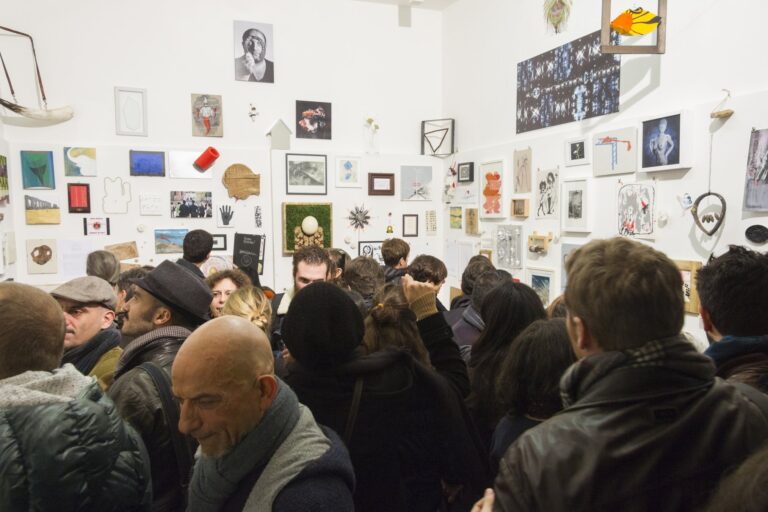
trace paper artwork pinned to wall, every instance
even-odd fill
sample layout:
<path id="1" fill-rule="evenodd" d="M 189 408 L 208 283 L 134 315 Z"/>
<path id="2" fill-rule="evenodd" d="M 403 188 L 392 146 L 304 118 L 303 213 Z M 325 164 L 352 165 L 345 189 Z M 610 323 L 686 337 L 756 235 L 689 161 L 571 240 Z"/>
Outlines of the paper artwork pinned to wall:
<path id="1" fill-rule="evenodd" d="M 768 211 L 768 129 L 752 130 L 750 141 L 745 181 L 743 209 L 749 211 Z"/>
<path id="2" fill-rule="evenodd" d="M 28 274 L 54 274 L 58 273 L 58 258 L 57 241 L 54 239 L 31 239 L 26 241 L 27 267 Z"/>
<path id="3" fill-rule="evenodd" d="M 104 190 L 105 194 L 102 203 L 103 213 L 123 214 L 128 212 L 128 203 L 132 200 L 131 191 L 131 184 L 123 181 L 121 177 L 110 178 L 108 177 L 104 179 Z"/>
<path id="4" fill-rule="evenodd" d="M 432 178 L 432 166 L 401 166 L 401 200 L 406 201 L 427 201 L 431 200 Z"/>
<path id="5" fill-rule="evenodd" d="M 121 261 L 139 258 L 138 247 L 136 241 L 130 241 L 114 244 L 106 245 L 103 249 L 112 253 Z"/>
<path id="6" fill-rule="evenodd" d="M 654 232 L 655 187 L 653 183 L 637 183 L 633 184 L 620 185 L 618 193 L 618 230 L 620 236 L 639 236 L 643 237 L 652 236 Z"/>
<path id="7" fill-rule="evenodd" d="M 236 224 L 232 221 L 235 214 L 234 203 L 219 203 L 219 205 L 216 209 L 216 213 L 217 227 L 222 228 L 234 228 Z"/>
<path id="8" fill-rule="evenodd" d="M 235 77 L 236 81 L 243 81 L 269 83 L 274 83 L 274 48 L 273 25 L 246 21 L 234 21 L 234 33 L 233 31 Z"/>
<path id="9" fill-rule="evenodd" d="M 187 229 L 157 229 L 154 231 L 155 239 L 155 254 L 168 254 L 183 253 L 183 240 L 189 230 Z"/>
<path id="10" fill-rule="evenodd" d="M 593 166 L 594 176 L 602 176 L 632 173 L 637 171 L 637 128 L 624 128 L 596 134 L 593 139 Z"/>
<path id="11" fill-rule="evenodd" d="M 99 217 L 95 218 L 83 218 L 83 231 L 85 236 L 102 235 L 110 235 L 110 219 L 105 217 Z"/>
<path id="12" fill-rule="evenodd" d="M 31 196 L 25 194 L 25 219 L 27 225 L 56 224 L 60 224 L 60 209 L 56 202 L 52 200 L 46 200 Z"/>
<path id="13" fill-rule="evenodd" d="M 199 171 L 195 166 L 195 161 L 200 155 L 198 151 L 168 151 L 168 167 L 170 178 L 197 179 L 211 179 L 213 174 L 212 172 Z"/>
<path id="14" fill-rule="evenodd" d="M 449 211 L 450 219 L 450 229 L 462 229 L 462 207 L 450 207 Z"/>
<path id="15" fill-rule="evenodd" d="M 359 241 L 358 244 L 358 256 L 368 257 L 372 258 L 382 265 L 384 265 L 384 261 L 381 252 L 381 247 L 384 241 Z"/>
<path id="16" fill-rule="evenodd" d="M 443 156 L 447 156 L 454 153 L 454 133 L 455 119 L 422 120 L 421 155 Z"/>
<path id="17" fill-rule="evenodd" d="M 620 85 L 620 58 L 616 55 L 603 54 L 600 50 L 600 30 L 517 64 L 517 134 L 547 127 L 613 113 L 619 111 Z M 619 36 L 614 32 L 611 37 L 614 44 L 619 43 Z"/>
<path id="18" fill-rule="evenodd" d="M 479 223 L 478 208 L 466 208 L 465 213 L 466 218 L 465 227 L 465 233 L 468 235 L 479 235 Z"/>
<path id="19" fill-rule="evenodd" d="M 514 193 L 517 194 L 530 193 L 531 191 L 532 154 L 531 148 L 526 148 L 528 149 L 514 151 Z"/>
<path id="20" fill-rule="evenodd" d="M 11 265 L 16 263 L 16 240 L 14 232 L 7 232 L 3 234 L 3 257 L 6 266 Z"/>
<path id="21" fill-rule="evenodd" d="M 4 155 L 0 155 L 0 206 L 11 204 L 10 203 L 9 187 L 8 176 L 7 157 Z"/>
<path id="22" fill-rule="evenodd" d="M 434 210 L 427 210 L 425 213 L 425 219 L 426 233 L 431 236 L 436 235 L 437 231 L 437 212 Z"/>
<path id="23" fill-rule="evenodd" d="M 336 159 L 336 186 L 343 188 L 361 188 L 362 186 L 360 177 L 361 173 L 361 161 L 359 158 L 349 157 L 341 157 Z"/>
<path id="24" fill-rule="evenodd" d="M 688 313 L 698 315 L 699 311 L 700 300 L 697 289 L 697 272 L 703 267 L 701 262 L 685 260 L 673 260 L 680 271 L 683 284 L 684 310 Z"/>
<path id="25" fill-rule="evenodd" d="M 559 216 L 558 206 L 559 200 L 559 169 L 537 169 L 536 192 L 536 219 L 557 219 Z"/>
<path id="26" fill-rule="evenodd" d="M 140 215 L 145 216 L 159 216 L 163 214 L 163 200 L 161 195 L 156 193 L 139 193 L 139 201 Z"/>
<path id="27" fill-rule="evenodd" d="M 332 104 L 328 102 L 304 101 L 296 100 L 296 134 L 297 138 L 315 139 L 323 139 L 328 140 L 332 139 Z"/>
<path id="28" fill-rule="evenodd" d="M 256 205 L 254 209 L 254 215 L 255 227 L 257 228 L 261 228 L 263 223 L 262 211 L 262 207 L 258 205 Z"/>
<path id="29" fill-rule="evenodd" d="M 206 137 L 223 137 L 223 116 L 222 97 L 219 95 L 201 94 L 191 94 L 191 101 L 192 125 L 192 135 Z"/>
<path id="30" fill-rule="evenodd" d="M 22 179 L 24 189 L 36 189 L 51 190 L 55 189 L 55 182 L 53 156 L 52 151 L 21 151 Z"/>
<path id="31" fill-rule="evenodd" d="M 496 243 L 497 265 L 502 268 L 513 269 L 521 269 L 523 265 L 522 227 L 513 225 L 503 225 L 497 226 L 496 237 Z"/>
<path id="32" fill-rule="evenodd" d="M 502 205 L 504 174 L 503 161 L 499 161 L 485 162 L 480 165 L 482 193 L 481 218 L 504 218 Z"/>
<path id="33" fill-rule="evenodd" d="M 458 172 L 456 166 L 456 162 L 453 162 L 444 175 L 443 188 L 443 202 L 447 204 L 452 203 L 456 192 Z"/>
<path id="34" fill-rule="evenodd" d="M 555 33 L 559 33 L 564 29 L 570 15 L 570 12 L 572 8 L 572 0 L 545 0 L 544 5 L 544 14 L 548 25 L 554 29 Z"/>
<path id="35" fill-rule="evenodd" d="M 64 147 L 65 176 L 83 176 L 92 177 L 97 175 L 96 154 L 96 148 L 76 147 Z"/>
<path id="36" fill-rule="evenodd" d="M 170 214 L 171 218 L 212 218 L 213 214 L 212 193 L 208 191 L 201 192 L 199 191 L 170 191 Z"/>
<path id="37" fill-rule="evenodd" d="M 454 196 L 453 204 L 468 205 L 477 205 L 478 203 L 478 180 L 467 183 L 457 183 L 456 192 Z"/>

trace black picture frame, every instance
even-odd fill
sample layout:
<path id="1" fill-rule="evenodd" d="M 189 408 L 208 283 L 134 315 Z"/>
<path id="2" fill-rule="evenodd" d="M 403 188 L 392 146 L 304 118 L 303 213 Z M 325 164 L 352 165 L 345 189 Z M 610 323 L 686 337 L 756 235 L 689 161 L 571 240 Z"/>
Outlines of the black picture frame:
<path id="1" fill-rule="evenodd" d="M 67 186 L 68 208 L 69 213 L 91 213 L 90 185 L 86 183 L 68 183 Z"/>
<path id="2" fill-rule="evenodd" d="M 227 234 L 212 234 L 213 240 L 213 244 L 212 251 L 225 251 L 228 249 Z"/>
<path id="3" fill-rule="evenodd" d="M 328 178 L 327 155 L 317 154 L 307 154 L 287 153 L 286 158 L 285 173 L 286 195 L 327 195 Z M 323 169 L 322 184 L 316 183 L 292 183 L 292 181 L 297 181 L 302 171 L 297 169 L 292 176 L 291 164 L 298 165 L 296 164 L 309 163 L 317 164 L 322 163 Z M 311 176 L 304 170 L 304 177 L 308 180 L 318 181 L 319 176 Z"/>
<path id="4" fill-rule="evenodd" d="M 418 220 L 418 214 L 402 214 L 402 237 L 418 237 L 419 233 Z M 407 219 L 415 219 L 415 231 L 406 231 L 406 225 Z"/>
<path id="5" fill-rule="evenodd" d="M 474 162 L 466 162 L 458 165 L 457 170 L 457 181 L 461 183 L 469 183 L 474 182 Z"/>

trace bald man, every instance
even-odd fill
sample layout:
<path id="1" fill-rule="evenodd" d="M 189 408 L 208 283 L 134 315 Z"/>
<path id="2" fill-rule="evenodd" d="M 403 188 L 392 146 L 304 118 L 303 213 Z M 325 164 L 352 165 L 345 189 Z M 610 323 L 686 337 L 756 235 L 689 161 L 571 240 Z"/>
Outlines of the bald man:
<path id="1" fill-rule="evenodd" d="M 232 316 L 223 316 L 200 326 L 182 345 L 172 367 L 173 392 L 181 404 L 179 430 L 194 437 L 200 444 L 200 456 L 195 463 L 188 500 L 189 512 L 213 510 L 276 511 L 310 510 L 315 511 L 353 511 L 354 474 L 347 450 L 336 434 L 317 425 L 310 411 L 299 403 L 293 391 L 275 376 L 272 350 L 264 332 L 246 320 Z"/>
<path id="2" fill-rule="evenodd" d="M 269 83 L 274 83 L 274 64 L 266 58 L 267 48 L 267 37 L 260 29 L 252 28 L 245 31 L 242 36 L 243 55 L 235 59 L 235 70 L 236 80 L 241 81 L 249 81 Z"/>

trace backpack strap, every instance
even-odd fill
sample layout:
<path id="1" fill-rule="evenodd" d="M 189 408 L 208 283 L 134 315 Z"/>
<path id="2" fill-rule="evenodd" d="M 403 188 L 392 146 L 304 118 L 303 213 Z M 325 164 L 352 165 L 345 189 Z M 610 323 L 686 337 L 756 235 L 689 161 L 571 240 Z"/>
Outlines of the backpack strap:
<path id="1" fill-rule="evenodd" d="M 348 447 L 352 436 L 360 403 L 364 382 L 362 377 L 359 377 L 355 383 L 352 400 L 344 434 L 344 442 Z"/>
<path id="2" fill-rule="evenodd" d="M 741 391 L 753 404 L 757 406 L 767 423 L 768 421 L 768 396 L 759 390 L 748 384 L 736 381 L 726 381 Z"/>
<path id="3" fill-rule="evenodd" d="M 183 499 L 186 504 L 187 491 L 191 477 L 192 468 L 194 463 L 194 453 L 195 449 L 189 437 L 180 433 L 178 427 L 180 416 L 179 405 L 173 397 L 171 391 L 171 382 L 167 373 L 152 361 L 143 363 L 137 367 L 148 373 L 158 391 L 161 402 L 162 411 L 168 427 L 170 438 L 174 451 L 179 472 L 179 482 L 183 492 Z"/>

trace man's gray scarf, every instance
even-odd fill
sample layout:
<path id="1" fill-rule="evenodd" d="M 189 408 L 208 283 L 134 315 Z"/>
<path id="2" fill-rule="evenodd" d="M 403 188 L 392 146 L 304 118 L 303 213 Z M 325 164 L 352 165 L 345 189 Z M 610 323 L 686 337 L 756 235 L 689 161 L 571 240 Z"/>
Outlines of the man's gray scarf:
<path id="1" fill-rule="evenodd" d="M 298 421 L 300 415 L 298 399 L 292 390 L 282 381 L 278 380 L 278 389 L 274 400 L 258 426 L 244 437 L 230 452 L 221 457 L 210 457 L 203 455 L 196 462 L 190 486 L 188 512 L 204 512 L 220 510 L 228 498 L 235 492 L 240 481 L 259 465 L 265 465 L 292 430 Z"/>

